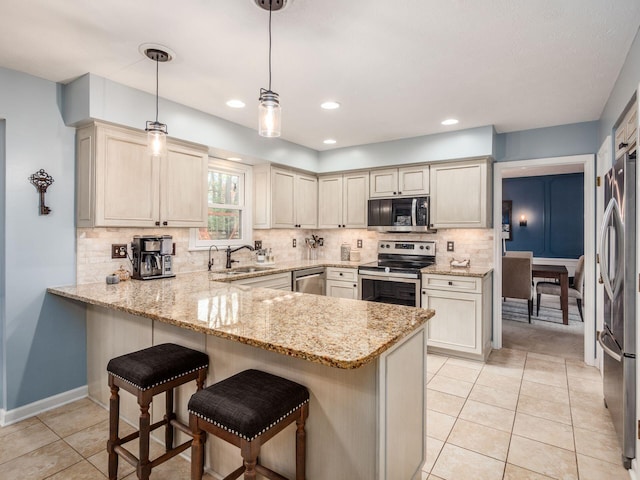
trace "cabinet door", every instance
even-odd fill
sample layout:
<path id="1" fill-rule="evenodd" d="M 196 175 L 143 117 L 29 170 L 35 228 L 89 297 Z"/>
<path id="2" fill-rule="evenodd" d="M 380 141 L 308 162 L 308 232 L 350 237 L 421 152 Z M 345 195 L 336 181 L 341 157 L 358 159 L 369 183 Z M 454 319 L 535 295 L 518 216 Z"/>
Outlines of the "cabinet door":
<path id="1" fill-rule="evenodd" d="M 306 228 L 317 228 L 318 218 L 318 181 L 316 177 L 304 175 L 296 175 L 296 181 L 294 185 L 296 202 L 295 201 L 296 219 L 296 223 L 299 227 Z"/>
<path id="2" fill-rule="evenodd" d="M 207 167 L 208 157 L 206 152 L 180 145 L 169 144 L 167 156 L 161 160 L 161 169 L 162 181 L 160 187 L 161 198 L 160 203 L 161 210 L 160 215 L 161 225 L 175 227 L 207 227 Z"/>
<path id="3" fill-rule="evenodd" d="M 394 168 L 395 169 L 375 170 L 370 172 L 370 198 L 379 197 L 388 197 L 397 195 L 398 189 L 398 169 Z"/>
<path id="4" fill-rule="evenodd" d="M 357 283 L 343 282 L 344 281 L 326 280 L 326 295 L 332 297 L 340 298 L 357 299 Z"/>
<path id="5" fill-rule="evenodd" d="M 632 107 L 628 114 L 627 114 L 625 123 L 626 125 L 626 141 L 630 147 L 636 143 L 636 138 L 638 126 L 638 106 L 637 101 Z"/>
<path id="6" fill-rule="evenodd" d="M 271 228 L 271 192 L 270 175 L 271 167 L 268 165 L 253 166 L 253 229 L 267 229 Z"/>
<path id="7" fill-rule="evenodd" d="M 614 144 L 615 152 L 615 158 L 617 159 L 621 157 L 627 150 L 628 145 L 627 141 L 626 128 L 626 123 L 624 120 L 615 131 L 615 146 Z"/>
<path id="8" fill-rule="evenodd" d="M 322 177 L 318 181 L 318 228 L 339 228 L 343 223 L 343 175 Z"/>
<path id="9" fill-rule="evenodd" d="M 429 166 L 417 166 L 415 167 L 403 167 L 398 169 L 398 195 L 411 196 L 429 194 Z"/>
<path id="10" fill-rule="evenodd" d="M 488 174 L 487 163 L 485 161 L 470 163 L 456 163 L 437 165 L 431 165 L 431 223 L 434 228 L 486 228 L 490 226 L 491 215 L 489 211 L 490 207 L 488 200 L 490 194 L 488 184 Z"/>
<path id="11" fill-rule="evenodd" d="M 146 135 L 113 127 L 98 127 L 96 145 L 95 226 L 112 226 L 153 227 L 159 219 L 159 162 L 147 153 Z"/>
<path id="12" fill-rule="evenodd" d="M 369 189 L 369 174 L 366 172 L 356 174 L 343 175 L 342 216 L 342 223 L 347 228 L 367 228 L 367 205 Z"/>
<path id="13" fill-rule="evenodd" d="M 295 203 L 294 188 L 295 174 L 287 171 L 273 168 L 272 171 L 272 207 L 271 212 L 272 224 L 272 228 L 292 228 L 296 225 L 295 210 Z"/>
<path id="14" fill-rule="evenodd" d="M 435 309 L 436 315 L 427 323 L 428 345 L 467 353 L 482 354 L 482 335 L 481 324 L 482 314 L 481 295 L 425 289 L 422 292 L 422 308 Z"/>

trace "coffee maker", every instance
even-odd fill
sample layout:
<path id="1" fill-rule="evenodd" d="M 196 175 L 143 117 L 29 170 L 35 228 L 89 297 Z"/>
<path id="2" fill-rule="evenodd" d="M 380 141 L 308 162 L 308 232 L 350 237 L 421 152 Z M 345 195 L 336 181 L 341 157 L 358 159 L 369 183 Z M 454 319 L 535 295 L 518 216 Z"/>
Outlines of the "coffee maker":
<path id="1" fill-rule="evenodd" d="M 133 278 L 141 280 L 175 277 L 172 266 L 173 243 L 171 235 L 135 235 L 131 244 L 133 257 Z"/>

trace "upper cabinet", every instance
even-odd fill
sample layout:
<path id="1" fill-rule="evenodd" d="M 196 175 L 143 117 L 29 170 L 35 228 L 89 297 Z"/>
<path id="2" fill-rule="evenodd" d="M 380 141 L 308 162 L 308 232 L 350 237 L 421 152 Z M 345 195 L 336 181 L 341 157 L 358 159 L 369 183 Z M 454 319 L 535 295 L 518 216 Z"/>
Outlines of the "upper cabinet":
<path id="1" fill-rule="evenodd" d="M 317 177 L 299 172 L 265 165 L 254 166 L 254 228 L 258 229 L 279 228 L 317 228 L 318 202 L 318 182 Z"/>
<path id="2" fill-rule="evenodd" d="M 390 169 L 374 170 L 370 171 L 370 197 L 414 196 L 429 194 L 430 184 L 430 176 L 429 165 L 418 165 Z"/>
<path id="3" fill-rule="evenodd" d="M 622 121 L 615 131 L 615 145 L 616 159 L 620 158 L 625 153 L 631 149 L 636 143 L 638 127 L 638 104 L 636 100 L 632 105 Z"/>
<path id="4" fill-rule="evenodd" d="M 341 175 L 320 176 L 318 186 L 319 195 L 318 218 L 318 228 L 367 228 L 367 204 L 369 188 L 369 171 L 365 172 L 357 172 Z"/>
<path id="5" fill-rule="evenodd" d="M 169 140 L 167 156 L 160 159 L 151 157 L 147 152 L 146 136 L 144 132 L 99 123 L 95 123 L 77 130 L 76 139 L 77 227 L 152 227 L 157 226 L 180 227 L 196 227 L 207 226 L 207 168 L 208 156 L 206 147 Z"/>
<path id="6" fill-rule="evenodd" d="M 449 163 L 436 163 L 431 165 L 431 208 L 430 212 L 432 228 L 488 228 L 492 226 L 491 177 L 491 160 L 487 159 Z"/>

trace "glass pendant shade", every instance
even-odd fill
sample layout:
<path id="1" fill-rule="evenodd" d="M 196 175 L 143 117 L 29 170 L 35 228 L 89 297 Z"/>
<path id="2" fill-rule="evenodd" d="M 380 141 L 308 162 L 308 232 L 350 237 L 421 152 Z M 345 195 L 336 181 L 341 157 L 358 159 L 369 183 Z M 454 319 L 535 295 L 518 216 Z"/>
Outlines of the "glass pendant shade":
<path id="1" fill-rule="evenodd" d="M 262 89 L 260 94 L 259 113 L 259 135 L 265 137 L 279 137 L 281 134 L 281 109 L 278 94 L 269 90 Z"/>
<path id="2" fill-rule="evenodd" d="M 167 134 L 167 126 L 161 123 L 148 121 L 146 125 L 148 154 L 153 157 L 165 157 L 167 150 L 167 142 L 166 138 Z"/>

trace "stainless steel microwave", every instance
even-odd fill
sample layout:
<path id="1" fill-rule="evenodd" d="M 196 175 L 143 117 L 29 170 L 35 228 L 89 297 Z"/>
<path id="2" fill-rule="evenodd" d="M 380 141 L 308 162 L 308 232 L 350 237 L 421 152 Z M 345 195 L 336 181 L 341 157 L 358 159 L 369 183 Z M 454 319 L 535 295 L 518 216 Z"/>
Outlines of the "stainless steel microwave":
<path id="1" fill-rule="evenodd" d="M 429 197 L 406 197 L 400 198 L 372 199 L 368 200 L 368 230 L 372 230 L 384 232 L 429 232 L 433 230 L 430 228 Z"/>

